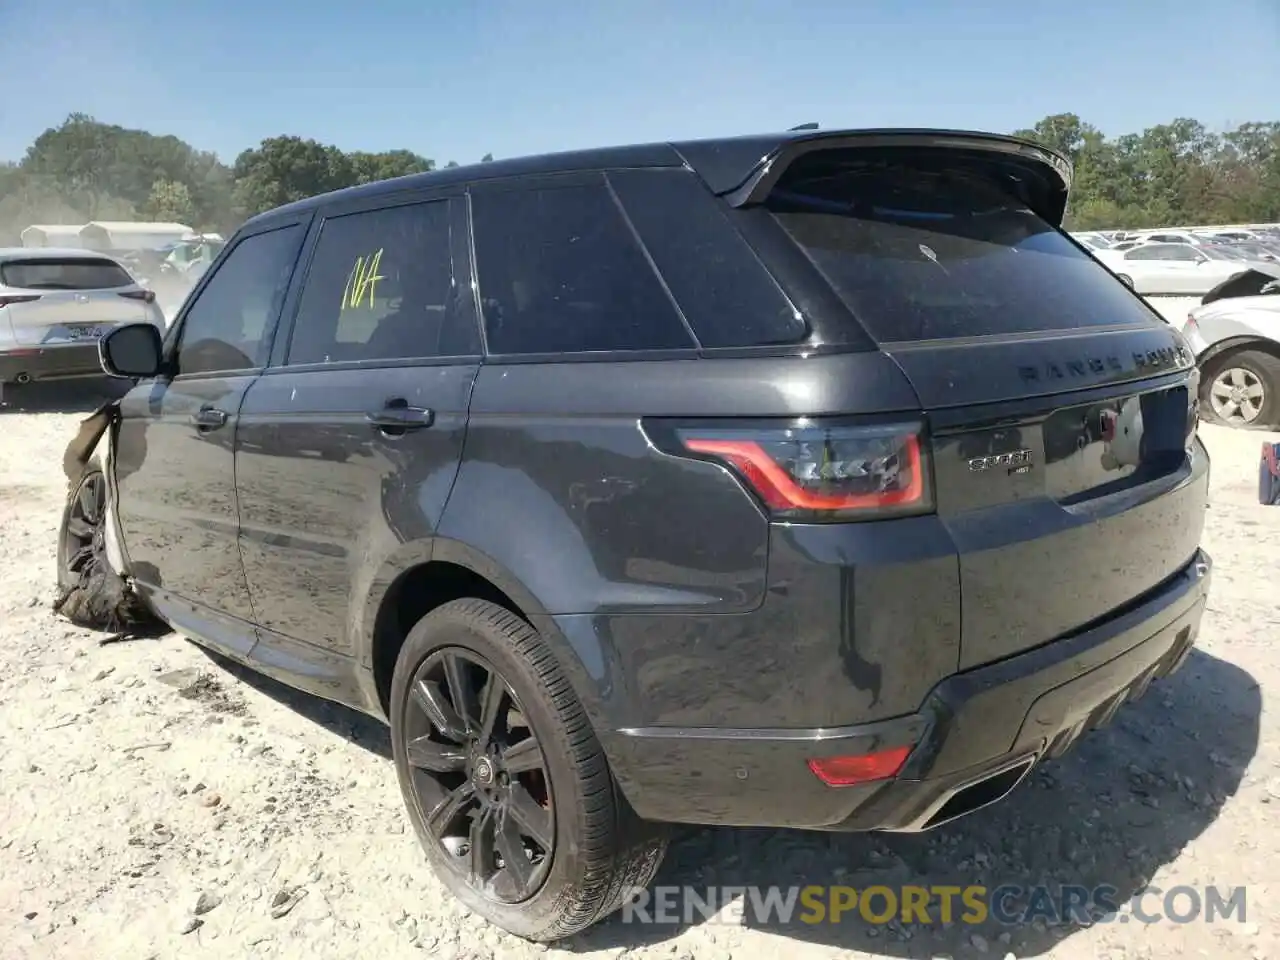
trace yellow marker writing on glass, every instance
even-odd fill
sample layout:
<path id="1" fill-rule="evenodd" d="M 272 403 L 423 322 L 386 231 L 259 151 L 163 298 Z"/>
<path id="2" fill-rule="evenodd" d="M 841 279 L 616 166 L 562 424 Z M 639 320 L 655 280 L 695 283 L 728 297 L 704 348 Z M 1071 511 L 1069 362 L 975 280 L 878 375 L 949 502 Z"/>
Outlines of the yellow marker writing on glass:
<path id="1" fill-rule="evenodd" d="M 376 252 L 368 256 L 358 256 L 344 286 L 341 310 L 357 309 L 364 303 L 368 308 L 373 309 L 377 281 L 385 278 L 378 271 L 384 248 L 379 248 Z"/>

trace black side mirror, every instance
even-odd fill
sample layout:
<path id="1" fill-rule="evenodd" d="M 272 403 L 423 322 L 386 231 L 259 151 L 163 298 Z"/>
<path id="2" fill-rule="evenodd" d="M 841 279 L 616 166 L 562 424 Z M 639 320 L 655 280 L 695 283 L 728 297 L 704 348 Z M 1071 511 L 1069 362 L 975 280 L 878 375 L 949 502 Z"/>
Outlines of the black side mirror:
<path id="1" fill-rule="evenodd" d="M 102 368 L 110 376 L 131 379 L 144 379 L 154 377 L 160 373 L 162 365 L 162 339 L 160 331 L 150 323 L 133 323 L 117 327 L 99 341 L 99 357 Z"/>

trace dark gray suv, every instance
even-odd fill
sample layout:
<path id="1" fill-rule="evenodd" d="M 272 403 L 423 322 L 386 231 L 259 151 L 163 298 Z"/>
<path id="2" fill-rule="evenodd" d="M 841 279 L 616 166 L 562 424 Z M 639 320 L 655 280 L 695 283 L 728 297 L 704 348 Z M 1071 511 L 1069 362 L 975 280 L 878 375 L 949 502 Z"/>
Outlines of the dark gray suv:
<path id="1" fill-rule="evenodd" d="M 1179 335 L 1060 229 L 1071 173 L 1063 158 L 1025 141 L 973 132 L 877 130 L 785 134 L 625 147 L 496 162 L 361 186 L 267 212 L 244 225 L 191 295 L 162 344 L 152 326 L 122 327 L 101 343 L 105 370 L 140 382 L 85 425 L 66 460 L 75 479 L 60 542 L 64 612 L 103 624 L 150 612 L 200 642 L 299 688 L 388 719 L 406 806 L 432 865 L 461 900 L 500 926 L 532 939 L 556 939 L 591 924 L 654 875 L 668 822 L 847 830 L 921 831 L 991 803 L 1184 661 L 1199 631 L 1210 567 L 1200 548 L 1209 464 L 1196 432 L 1197 370 Z"/>

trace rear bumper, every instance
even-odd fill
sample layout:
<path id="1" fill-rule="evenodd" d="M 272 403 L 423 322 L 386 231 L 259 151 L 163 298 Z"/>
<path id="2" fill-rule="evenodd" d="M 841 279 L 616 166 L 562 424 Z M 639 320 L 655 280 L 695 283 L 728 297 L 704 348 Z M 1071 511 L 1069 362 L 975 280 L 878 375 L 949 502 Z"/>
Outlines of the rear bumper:
<path id="1" fill-rule="evenodd" d="M 32 380 L 95 376 L 104 376 L 100 362 L 97 341 L 86 343 L 74 343 L 44 346 L 18 347 L 8 347 L 0 352 L 0 382 L 8 383 L 17 382 L 25 378 Z"/>
<path id="2" fill-rule="evenodd" d="M 1201 552 L 1173 578 L 1106 620 L 1025 653 L 955 675 L 936 685 L 916 714 L 861 726 L 802 730 L 754 730 L 654 728 L 622 730 L 608 737 L 608 752 L 625 795 L 642 817 L 664 821 L 847 830 L 925 830 L 1001 798 L 1041 759 L 1060 755 L 1086 732 L 1110 721 L 1121 705 L 1142 695 L 1153 680 L 1169 675 L 1185 661 L 1198 633 L 1211 577 L 1209 556 Z M 827 787 L 810 772 L 805 761 L 815 757 L 863 754 L 915 744 L 896 779 L 845 787 Z"/>

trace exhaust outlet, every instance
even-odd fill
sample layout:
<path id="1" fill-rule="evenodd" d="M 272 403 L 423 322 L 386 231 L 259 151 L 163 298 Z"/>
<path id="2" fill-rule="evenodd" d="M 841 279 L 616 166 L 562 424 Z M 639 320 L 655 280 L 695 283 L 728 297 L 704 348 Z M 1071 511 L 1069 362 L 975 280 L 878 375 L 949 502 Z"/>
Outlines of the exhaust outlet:
<path id="1" fill-rule="evenodd" d="M 952 821 L 998 802 L 1010 794 L 1022 781 L 1034 766 L 1035 757 L 1024 759 L 1006 768 L 992 772 L 977 781 L 963 786 L 952 792 L 924 823 L 922 829 L 928 830 Z"/>
<path id="2" fill-rule="evenodd" d="M 23 372 L 16 375 L 15 381 L 17 384 L 22 385 L 29 383 L 31 379 L 29 373 Z"/>
<path id="3" fill-rule="evenodd" d="M 892 832 L 915 833 L 930 830 L 1000 801 L 1014 790 L 1034 767 L 1039 758 L 1039 753 L 1025 755 L 987 771 L 971 779 L 955 784 L 914 815 L 909 822 L 895 828 Z"/>

